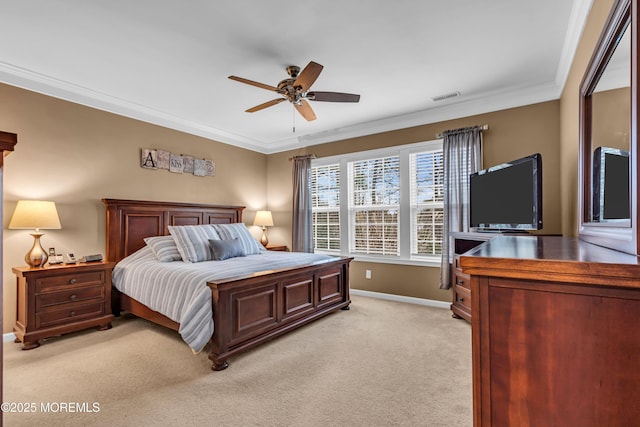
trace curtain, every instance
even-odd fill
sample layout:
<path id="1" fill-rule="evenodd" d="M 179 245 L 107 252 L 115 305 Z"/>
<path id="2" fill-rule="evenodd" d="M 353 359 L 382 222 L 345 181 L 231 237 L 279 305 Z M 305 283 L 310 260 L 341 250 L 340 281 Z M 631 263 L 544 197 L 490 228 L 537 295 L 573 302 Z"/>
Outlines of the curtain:
<path id="1" fill-rule="evenodd" d="M 440 289 L 447 289 L 451 288 L 451 270 L 450 261 L 452 254 L 450 232 L 464 232 L 469 230 L 469 175 L 481 169 L 482 165 L 482 131 L 480 126 L 476 126 L 443 132 L 443 159 L 444 179 L 443 183 L 444 203 L 442 254 L 440 280 Z"/>
<path id="2" fill-rule="evenodd" d="M 311 161 L 315 156 L 309 155 L 307 156 L 297 156 L 293 158 L 293 210 L 292 233 L 292 251 L 299 252 L 313 252 L 312 212 L 310 180 L 311 168 Z"/>

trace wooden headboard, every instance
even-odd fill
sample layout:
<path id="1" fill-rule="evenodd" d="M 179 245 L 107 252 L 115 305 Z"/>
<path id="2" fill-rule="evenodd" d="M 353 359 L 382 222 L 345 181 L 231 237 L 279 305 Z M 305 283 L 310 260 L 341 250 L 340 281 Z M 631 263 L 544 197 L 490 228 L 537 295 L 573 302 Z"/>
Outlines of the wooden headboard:
<path id="1" fill-rule="evenodd" d="M 230 206 L 148 201 L 109 199 L 101 199 L 106 206 L 106 261 L 118 261 L 142 248 L 145 244 L 143 238 L 151 236 L 168 235 L 168 225 L 192 225 L 222 223 L 235 223 L 242 222 L 242 213 L 245 206 Z"/>

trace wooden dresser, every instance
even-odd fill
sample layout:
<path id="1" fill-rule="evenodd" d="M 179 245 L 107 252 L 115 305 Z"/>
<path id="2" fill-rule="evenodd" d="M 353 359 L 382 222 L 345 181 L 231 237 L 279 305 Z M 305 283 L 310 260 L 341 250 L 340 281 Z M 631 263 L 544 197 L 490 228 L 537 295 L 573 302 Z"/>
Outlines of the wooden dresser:
<path id="1" fill-rule="evenodd" d="M 640 292 L 640 261 L 637 257 L 597 246 L 573 238 L 553 237 L 499 236 L 463 255 L 459 260 L 463 272 L 470 275 L 473 314 L 472 325 L 474 426 L 631 426 L 640 423 Z"/>
<path id="2" fill-rule="evenodd" d="M 17 341 L 22 341 L 24 350 L 39 347 L 41 339 L 92 327 L 103 329 L 110 328 L 113 317 L 111 309 L 111 275 L 115 262 L 96 262 L 65 265 L 48 265 L 41 268 L 15 267 L 11 270 L 17 277 L 17 319 L 14 329 Z"/>

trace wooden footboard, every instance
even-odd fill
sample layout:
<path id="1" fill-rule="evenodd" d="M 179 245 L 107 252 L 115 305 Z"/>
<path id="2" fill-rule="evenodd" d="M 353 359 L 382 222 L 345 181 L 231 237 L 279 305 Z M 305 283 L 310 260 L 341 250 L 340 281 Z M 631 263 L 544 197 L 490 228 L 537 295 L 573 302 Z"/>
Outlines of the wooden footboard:
<path id="1" fill-rule="evenodd" d="M 212 339 L 212 347 L 209 357 L 213 363 L 212 369 L 217 371 L 228 367 L 227 358 L 237 353 L 274 338 L 339 309 L 347 309 L 350 304 L 348 278 L 350 258 L 341 258 L 334 261 L 286 270 L 279 270 L 230 281 L 208 283 L 213 294 L 214 331 Z"/>
<path id="2" fill-rule="evenodd" d="M 349 309 L 349 266 L 352 258 L 342 257 L 290 269 L 272 270 L 215 282 L 207 283 L 212 291 L 214 326 L 209 357 L 213 363 L 212 369 L 217 371 L 227 368 L 229 357 L 286 333 L 339 309 Z M 118 261 L 144 246 L 143 238 L 156 235 L 168 235 L 168 225 L 186 225 L 241 222 L 244 207 L 177 203 L 103 199 L 107 207 L 107 260 Z M 179 324 L 139 302 L 114 290 L 113 295 L 120 298 L 113 305 L 140 317 L 175 330 L 179 329 Z"/>

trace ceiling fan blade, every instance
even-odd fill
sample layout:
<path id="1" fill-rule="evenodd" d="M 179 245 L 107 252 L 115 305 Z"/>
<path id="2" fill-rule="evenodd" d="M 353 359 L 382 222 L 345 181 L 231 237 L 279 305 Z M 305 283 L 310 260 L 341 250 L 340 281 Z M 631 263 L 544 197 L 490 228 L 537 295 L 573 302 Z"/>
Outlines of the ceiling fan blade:
<path id="1" fill-rule="evenodd" d="M 312 92 L 308 92 L 306 98 L 310 100 L 318 101 L 335 102 L 359 102 L 360 95 L 356 94 L 343 93 L 335 92 L 327 92 L 316 91 Z"/>
<path id="2" fill-rule="evenodd" d="M 304 100 L 301 100 L 300 104 L 294 103 L 295 108 L 296 108 L 301 115 L 308 121 L 312 121 L 316 119 L 316 116 L 314 112 L 309 103 Z"/>
<path id="3" fill-rule="evenodd" d="M 300 73 L 296 79 L 293 84 L 294 87 L 301 87 L 302 92 L 306 92 L 316 80 L 320 74 L 323 68 L 323 66 L 315 62 L 311 61 Z"/>
<path id="4" fill-rule="evenodd" d="M 247 112 L 252 113 L 280 103 L 281 102 L 286 100 L 286 98 L 278 98 L 272 100 L 256 106 L 246 110 L 244 111 Z"/>
<path id="5" fill-rule="evenodd" d="M 243 83 L 262 88 L 268 90 L 278 92 L 278 88 L 265 84 L 257 82 L 247 79 L 235 76 L 232 75 L 227 78 Z"/>

